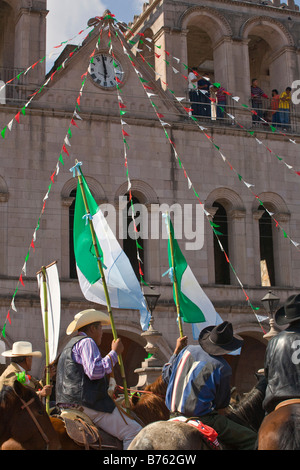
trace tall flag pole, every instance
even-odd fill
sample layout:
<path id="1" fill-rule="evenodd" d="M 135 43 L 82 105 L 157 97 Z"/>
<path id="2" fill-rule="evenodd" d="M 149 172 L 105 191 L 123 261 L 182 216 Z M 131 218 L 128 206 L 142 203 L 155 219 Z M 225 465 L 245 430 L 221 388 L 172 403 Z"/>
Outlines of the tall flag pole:
<path id="1" fill-rule="evenodd" d="M 168 230 L 169 238 L 169 244 L 170 250 L 169 252 L 171 256 L 169 257 L 171 262 L 171 277 L 173 281 L 173 285 L 174 291 L 175 301 L 177 312 L 177 320 L 181 339 L 184 336 L 183 331 L 182 321 L 180 311 L 180 305 L 178 287 L 177 277 L 176 273 L 174 257 L 174 248 L 173 237 L 171 231 L 172 231 L 170 218 L 168 213 L 166 213 L 166 217 L 165 218 Z"/>
<path id="2" fill-rule="evenodd" d="M 81 192 L 82 197 L 84 204 L 88 221 L 92 238 L 93 246 L 95 253 L 103 287 L 105 295 L 106 302 L 108 314 L 110 319 L 112 332 L 115 342 L 118 338 L 111 306 L 110 296 L 108 290 L 106 280 L 102 263 L 102 258 L 100 255 L 99 247 L 92 219 L 90 210 L 85 191 L 82 174 L 78 165 L 79 163 L 76 159 L 76 164 L 74 168 L 78 169 L 77 170 L 77 175 Z M 118 360 L 120 368 L 120 371 L 123 382 L 124 393 L 125 403 L 127 410 L 129 410 L 129 400 L 127 384 L 122 356 L 120 353 L 118 356 Z"/>
<path id="3" fill-rule="evenodd" d="M 59 279 L 56 261 L 47 266 L 43 266 L 39 272 L 37 272 L 37 279 L 40 290 L 40 296 L 44 330 L 45 346 L 46 378 L 46 385 L 50 385 L 51 381 L 50 376 L 50 363 L 54 361 L 56 357 L 59 335 L 61 310 L 60 305 L 60 292 Z M 46 410 L 49 415 L 50 412 L 50 398 L 49 394 L 46 398 Z"/>

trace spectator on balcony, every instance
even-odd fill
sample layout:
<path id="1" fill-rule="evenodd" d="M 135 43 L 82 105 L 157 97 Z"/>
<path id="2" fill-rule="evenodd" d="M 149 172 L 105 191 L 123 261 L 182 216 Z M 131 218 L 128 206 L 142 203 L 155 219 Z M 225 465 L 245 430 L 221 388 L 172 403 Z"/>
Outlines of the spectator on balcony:
<path id="1" fill-rule="evenodd" d="M 199 114 L 202 116 L 209 117 L 211 116 L 210 95 L 210 91 L 211 83 L 208 77 L 204 76 L 202 76 L 198 82 L 199 98 L 200 105 L 199 106 Z"/>
<path id="2" fill-rule="evenodd" d="M 189 98 L 192 110 L 192 115 L 199 115 L 199 107 L 198 103 L 199 103 L 198 89 L 197 82 L 198 80 L 197 67 L 193 67 L 191 72 L 190 72 L 188 76 L 188 80 Z"/>
<path id="3" fill-rule="evenodd" d="M 251 94 L 252 106 L 254 113 L 252 117 L 252 122 L 255 123 L 259 122 L 263 115 L 262 106 L 262 98 L 266 98 L 267 99 L 268 97 L 258 85 L 258 81 L 255 77 L 252 81 L 251 90 Z"/>
<path id="4" fill-rule="evenodd" d="M 279 107 L 280 119 L 280 123 L 282 127 L 286 130 L 290 128 L 290 113 L 291 93 L 291 88 L 287 87 L 285 91 L 280 95 Z"/>
<path id="5" fill-rule="evenodd" d="M 225 89 L 221 86 L 217 86 L 217 94 L 216 92 L 217 98 L 217 118 L 223 118 L 224 116 L 225 109 L 226 103 L 226 98 Z"/>
<path id="6" fill-rule="evenodd" d="M 275 125 L 280 123 L 280 114 L 278 109 L 279 107 L 280 96 L 277 89 L 273 89 L 272 92 L 271 108 L 272 110 L 272 124 L 276 124 Z"/>

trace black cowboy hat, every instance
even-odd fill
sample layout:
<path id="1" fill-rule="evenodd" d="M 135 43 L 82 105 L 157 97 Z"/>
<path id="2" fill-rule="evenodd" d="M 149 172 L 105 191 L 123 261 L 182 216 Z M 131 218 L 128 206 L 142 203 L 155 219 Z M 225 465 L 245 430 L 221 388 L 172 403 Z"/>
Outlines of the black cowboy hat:
<path id="1" fill-rule="evenodd" d="M 296 294 L 298 295 L 293 295 L 289 297 L 281 308 L 279 308 L 275 314 L 275 322 L 279 325 L 286 325 L 293 322 L 300 320 L 300 294 Z"/>
<path id="2" fill-rule="evenodd" d="M 212 355 L 220 355 L 227 354 L 240 348 L 243 343 L 243 339 L 238 336 L 233 334 L 233 328 L 231 322 L 226 321 L 216 326 L 209 326 L 203 329 L 200 333 L 198 341 L 203 350 Z"/>

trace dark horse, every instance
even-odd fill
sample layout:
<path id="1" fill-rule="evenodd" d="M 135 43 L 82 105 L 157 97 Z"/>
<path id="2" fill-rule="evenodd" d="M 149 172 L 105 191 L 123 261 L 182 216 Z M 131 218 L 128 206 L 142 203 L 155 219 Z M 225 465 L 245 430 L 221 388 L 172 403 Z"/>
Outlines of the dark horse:
<path id="1" fill-rule="evenodd" d="M 259 430 L 258 439 L 258 450 L 300 450 L 300 400 L 289 400 L 281 402 L 274 411 L 267 415 L 264 419 Z"/>
<path id="2" fill-rule="evenodd" d="M 61 448 L 59 440 L 56 433 L 52 427 L 51 422 L 44 406 L 35 392 L 17 381 L 15 381 L 13 387 L 4 386 L 0 393 L 0 450 L 57 450 Z"/>

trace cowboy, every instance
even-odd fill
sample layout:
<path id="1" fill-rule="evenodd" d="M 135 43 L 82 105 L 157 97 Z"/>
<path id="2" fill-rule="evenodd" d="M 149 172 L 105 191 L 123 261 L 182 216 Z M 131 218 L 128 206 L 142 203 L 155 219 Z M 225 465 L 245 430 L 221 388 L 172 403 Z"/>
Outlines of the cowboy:
<path id="1" fill-rule="evenodd" d="M 242 346 L 243 340 L 239 337 L 233 334 L 232 324 L 226 321 L 217 326 L 208 326 L 201 331 L 198 340 L 200 345 L 192 345 L 185 347 L 187 337 L 178 338 L 175 350 L 169 362 L 163 366 L 163 378 L 168 385 L 166 395 L 166 404 L 171 413 L 182 415 L 186 417 L 199 417 L 202 423 L 212 427 L 218 434 L 218 441 L 227 447 L 242 450 L 255 450 L 257 436 L 256 432 L 234 422 L 217 411 L 229 406 L 231 388 L 230 383 L 232 371 L 230 366 L 223 356 L 237 350 Z"/>
<path id="2" fill-rule="evenodd" d="M 14 381 L 17 380 L 24 385 L 34 389 L 40 398 L 43 398 L 51 394 L 52 386 L 48 385 L 43 386 L 38 380 L 28 374 L 31 370 L 33 357 L 41 357 L 43 354 L 39 351 L 32 351 L 32 343 L 24 341 L 14 342 L 11 350 L 2 352 L 2 356 L 11 358 L 11 363 L 4 371 L 0 377 L 0 391 L 5 386 L 13 386 Z"/>
<path id="3" fill-rule="evenodd" d="M 67 408 L 80 406 L 82 410 L 93 422 L 96 426 L 123 441 L 123 449 L 127 450 L 130 443 L 141 429 L 140 425 L 121 410 L 108 393 L 108 375 L 112 373 L 113 368 L 118 361 L 118 355 L 122 353 L 124 348 L 120 339 L 112 340 L 111 351 L 103 358 L 99 350 L 102 337 L 102 326 L 110 324 L 109 316 L 102 312 L 94 309 L 89 309 L 76 314 L 66 331 L 67 335 L 76 333 L 65 347 L 60 356 L 57 367 L 56 382 L 56 397 L 57 405 L 61 408 Z"/>
<path id="4" fill-rule="evenodd" d="M 289 296 L 281 308 L 278 309 L 274 318 L 278 326 L 288 327 L 279 333 L 269 341 L 266 351 L 264 368 L 267 381 L 267 387 L 263 406 L 267 413 L 272 412 L 279 403 L 285 400 L 296 398 L 300 399 L 300 294 Z"/>

